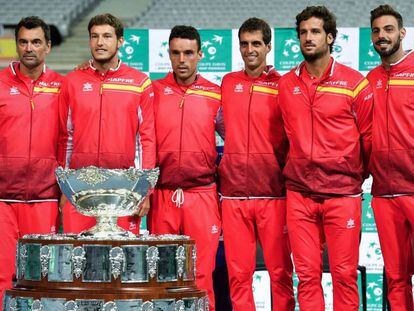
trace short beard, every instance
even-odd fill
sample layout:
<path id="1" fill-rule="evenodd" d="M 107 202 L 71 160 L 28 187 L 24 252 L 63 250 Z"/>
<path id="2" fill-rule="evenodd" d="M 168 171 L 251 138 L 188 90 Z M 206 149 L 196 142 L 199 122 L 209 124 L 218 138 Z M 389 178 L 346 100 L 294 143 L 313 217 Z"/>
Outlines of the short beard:
<path id="1" fill-rule="evenodd" d="M 374 48 L 377 52 L 381 58 L 385 58 L 389 57 L 398 51 L 400 47 L 402 40 L 399 38 L 397 42 L 392 46 L 390 50 L 385 50 L 377 49 L 377 47 L 374 43 Z"/>
<path id="2" fill-rule="evenodd" d="M 323 58 L 328 52 L 329 54 L 329 48 L 328 46 L 328 50 L 324 51 L 320 51 L 313 54 L 305 54 L 302 50 L 302 54 L 306 62 L 311 63 L 312 63 L 318 60 L 319 59 Z"/>
<path id="3" fill-rule="evenodd" d="M 110 63 L 117 55 L 118 51 L 115 52 L 115 53 L 108 57 L 104 59 L 97 59 L 93 57 L 95 62 L 96 62 L 102 65 L 108 63 Z"/>

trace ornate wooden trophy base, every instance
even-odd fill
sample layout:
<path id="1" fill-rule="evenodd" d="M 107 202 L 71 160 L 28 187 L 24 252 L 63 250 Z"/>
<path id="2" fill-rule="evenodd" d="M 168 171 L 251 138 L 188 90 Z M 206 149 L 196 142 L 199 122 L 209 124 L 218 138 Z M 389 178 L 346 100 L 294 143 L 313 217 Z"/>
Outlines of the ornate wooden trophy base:
<path id="1" fill-rule="evenodd" d="M 195 274 L 196 252 L 194 241 L 184 236 L 165 235 L 159 236 L 126 237 L 118 240 L 106 240 L 93 237 L 70 235 L 30 235 L 20 240 L 17 255 L 17 283 L 15 288 L 6 292 L 4 303 L 4 311 L 127 311 L 132 310 L 153 311 L 208 311 L 208 301 L 205 291 L 198 290 L 195 285 Z"/>

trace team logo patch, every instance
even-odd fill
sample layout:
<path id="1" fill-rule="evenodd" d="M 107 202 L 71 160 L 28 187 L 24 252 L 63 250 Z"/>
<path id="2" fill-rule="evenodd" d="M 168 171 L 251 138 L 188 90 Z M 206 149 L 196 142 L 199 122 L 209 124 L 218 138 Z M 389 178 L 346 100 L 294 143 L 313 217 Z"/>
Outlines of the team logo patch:
<path id="1" fill-rule="evenodd" d="M 347 222 L 347 229 L 355 228 L 355 223 L 354 219 L 350 218 Z"/>
<path id="2" fill-rule="evenodd" d="M 211 231 L 212 234 L 214 234 L 218 233 L 218 226 L 217 225 L 213 225 Z"/>
<path id="3" fill-rule="evenodd" d="M 240 83 L 236 85 L 234 89 L 234 92 L 239 93 L 243 92 L 243 84 Z"/>
<path id="4" fill-rule="evenodd" d="M 10 95 L 16 95 L 20 94 L 20 92 L 17 87 L 13 86 L 10 88 Z"/>
<path id="5" fill-rule="evenodd" d="M 296 95 L 301 94 L 301 91 L 299 87 L 297 86 L 295 86 L 293 90 L 293 95 Z"/>
<path id="6" fill-rule="evenodd" d="M 164 95 L 172 95 L 173 94 L 173 90 L 169 87 L 165 87 L 164 91 Z"/>
<path id="7" fill-rule="evenodd" d="M 379 79 L 378 81 L 377 79 L 376 88 L 378 89 L 382 88 L 383 84 L 381 79 Z"/>
<path id="8" fill-rule="evenodd" d="M 92 84 L 87 82 L 83 84 L 83 91 L 85 92 L 92 91 L 93 89 Z"/>

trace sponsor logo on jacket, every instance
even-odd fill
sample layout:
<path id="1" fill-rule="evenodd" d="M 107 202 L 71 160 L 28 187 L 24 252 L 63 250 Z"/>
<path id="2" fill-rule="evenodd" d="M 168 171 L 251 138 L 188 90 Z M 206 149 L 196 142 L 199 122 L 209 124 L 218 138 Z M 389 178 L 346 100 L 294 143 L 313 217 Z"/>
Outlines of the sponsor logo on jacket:
<path id="1" fill-rule="evenodd" d="M 133 84 L 134 83 L 134 79 L 119 78 L 113 77 L 114 78 L 110 78 L 106 81 L 113 82 L 129 83 Z"/>
<path id="2" fill-rule="evenodd" d="M 407 72 L 405 73 L 399 73 L 395 75 L 395 77 L 399 77 L 410 78 L 414 78 L 414 73 L 411 73 Z"/>
<path id="3" fill-rule="evenodd" d="M 336 81 L 326 81 L 321 84 L 325 86 L 329 86 L 346 87 L 348 85 L 348 81 L 343 81 L 340 80 Z"/>

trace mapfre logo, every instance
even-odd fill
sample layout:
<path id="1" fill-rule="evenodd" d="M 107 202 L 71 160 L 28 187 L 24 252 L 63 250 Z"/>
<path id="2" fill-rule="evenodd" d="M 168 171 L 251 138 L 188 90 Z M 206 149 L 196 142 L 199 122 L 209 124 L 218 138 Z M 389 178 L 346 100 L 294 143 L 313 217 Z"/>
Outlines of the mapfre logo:
<path id="1" fill-rule="evenodd" d="M 10 95 L 16 95 L 20 94 L 20 92 L 16 86 L 12 86 L 10 89 Z"/>
<path id="2" fill-rule="evenodd" d="M 93 88 L 91 83 L 86 82 L 86 83 L 83 84 L 83 89 L 81 89 L 85 92 L 88 92 L 93 91 Z"/>

